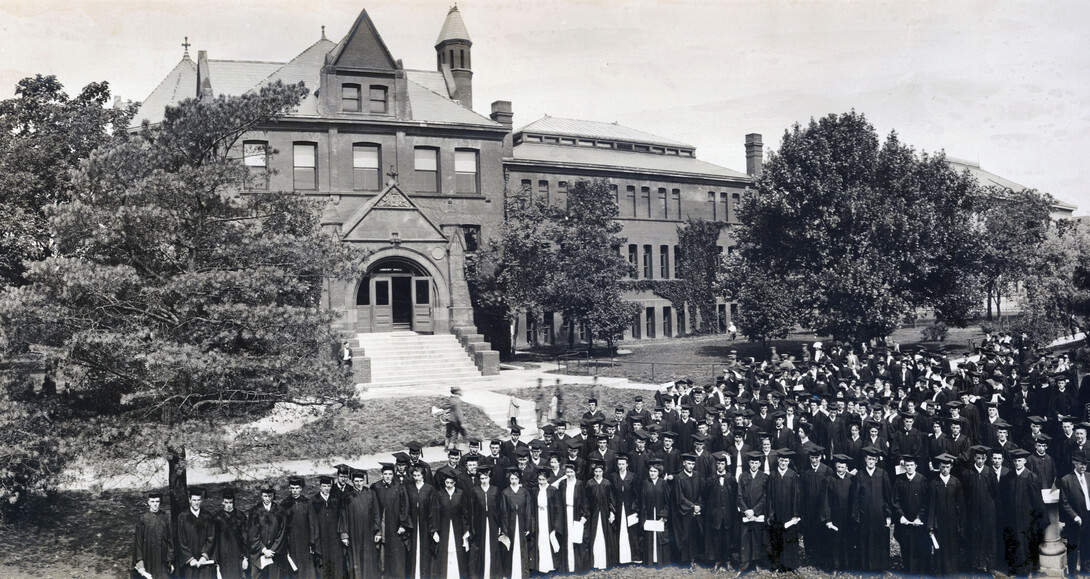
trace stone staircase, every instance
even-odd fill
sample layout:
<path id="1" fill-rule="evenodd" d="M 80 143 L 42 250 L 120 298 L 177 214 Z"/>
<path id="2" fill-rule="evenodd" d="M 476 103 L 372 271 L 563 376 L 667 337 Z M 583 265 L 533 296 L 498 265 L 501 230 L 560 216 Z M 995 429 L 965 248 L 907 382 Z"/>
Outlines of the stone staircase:
<path id="1" fill-rule="evenodd" d="M 455 384 L 477 381 L 482 378 L 482 372 L 464 346 L 454 334 L 424 335 L 409 331 L 384 333 L 363 333 L 357 335 L 357 348 L 353 348 L 354 359 L 367 358 L 370 370 L 370 381 L 365 384 L 369 387 Z"/>

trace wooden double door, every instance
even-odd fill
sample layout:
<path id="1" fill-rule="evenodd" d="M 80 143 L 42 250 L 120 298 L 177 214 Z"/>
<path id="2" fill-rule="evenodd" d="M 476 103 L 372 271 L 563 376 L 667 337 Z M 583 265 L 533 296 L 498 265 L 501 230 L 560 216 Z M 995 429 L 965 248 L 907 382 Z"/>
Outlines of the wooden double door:
<path id="1" fill-rule="evenodd" d="M 372 328 L 372 332 L 386 332 L 400 330 L 410 330 L 420 332 L 434 332 L 431 277 L 392 273 L 372 275 L 368 281 L 370 285 Z"/>

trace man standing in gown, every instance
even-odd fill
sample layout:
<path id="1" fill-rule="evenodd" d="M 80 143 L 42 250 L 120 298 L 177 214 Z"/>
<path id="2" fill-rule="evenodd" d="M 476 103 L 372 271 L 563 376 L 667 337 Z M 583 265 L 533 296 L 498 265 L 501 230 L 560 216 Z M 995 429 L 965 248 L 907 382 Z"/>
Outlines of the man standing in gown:
<path id="1" fill-rule="evenodd" d="M 1038 535 L 1047 523 L 1039 479 L 1025 466 L 1029 453 L 1021 448 L 1011 451 L 1014 467 L 1005 491 L 1001 488 L 1004 509 L 1008 512 L 1004 534 L 1006 545 L 1007 561 L 1011 575 L 1023 575 L 1035 571 L 1039 555 L 1032 548 Z"/>
<path id="2" fill-rule="evenodd" d="M 216 539 L 215 535 L 216 525 L 215 521 L 209 513 L 201 508 L 205 491 L 192 489 L 188 492 L 190 508 L 178 515 L 176 533 L 178 545 L 178 559 L 181 578 L 186 579 L 214 579 L 216 573 L 214 557 Z"/>
<path id="3" fill-rule="evenodd" d="M 145 571 L 140 576 L 154 579 L 166 579 L 174 569 L 174 545 L 173 526 L 167 513 L 161 509 L 162 493 L 152 492 L 146 496 L 149 510 L 141 515 L 135 527 L 133 554 L 133 565 L 135 569 Z"/>
<path id="4" fill-rule="evenodd" d="M 222 495 L 222 503 L 223 509 L 214 516 L 217 526 L 216 566 L 219 575 L 218 579 L 242 579 L 248 566 L 247 556 L 248 550 L 246 543 L 247 521 L 245 514 L 235 508 L 235 493 L 233 489 L 226 489 Z"/>
<path id="5" fill-rule="evenodd" d="M 825 495 L 828 478 L 833 474 L 831 469 L 820 461 L 824 447 L 811 443 L 802 450 L 807 454 L 808 465 L 800 467 L 799 473 L 801 497 L 801 521 L 799 526 L 808 558 L 811 564 L 820 568 L 828 568 L 828 530 L 821 518 L 820 514 Z"/>
<path id="6" fill-rule="evenodd" d="M 346 562 L 346 576 L 350 579 L 366 579 L 379 576 L 380 570 L 378 543 L 381 538 L 380 508 L 376 494 L 366 484 L 367 476 L 365 471 L 353 469 L 350 475 L 354 491 L 347 495 L 338 522 L 338 532 L 347 553 Z"/>
<path id="7" fill-rule="evenodd" d="M 973 539 L 966 542 L 964 569 L 974 573 L 989 573 L 998 567 L 998 554 L 996 538 L 997 520 L 996 502 L 999 497 L 999 482 L 993 470 L 987 463 L 989 449 L 981 445 L 975 445 L 970 448 L 974 462 L 966 468 L 961 475 L 965 493 L 964 526 L 965 536 Z"/>
<path id="8" fill-rule="evenodd" d="M 927 514 L 929 495 L 928 485 L 923 475 L 916 472 L 917 460 L 916 455 L 902 455 L 905 473 L 897 478 L 894 489 L 893 502 L 894 517 L 898 523 L 895 529 L 895 535 L 901 550 L 905 572 L 913 575 L 927 572 L 927 564 L 930 550 L 927 526 Z"/>
<path id="9" fill-rule="evenodd" d="M 319 481 L 319 493 L 310 498 L 311 517 L 316 527 L 317 538 L 314 549 L 316 561 L 320 562 L 318 572 L 321 579 L 340 579 L 345 572 L 342 543 L 337 529 L 343 502 L 333 494 L 334 482 L 332 476 L 320 476 Z"/>
<path id="10" fill-rule="evenodd" d="M 749 468 L 740 475 L 738 485 L 737 502 L 743 528 L 740 540 L 740 563 L 739 572 L 753 571 L 756 567 L 765 565 L 768 547 L 767 530 L 767 484 L 768 476 L 763 472 L 762 465 L 766 456 L 760 451 L 750 451 L 747 455 Z"/>
<path id="11" fill-rule="evenodd" d="M 868 446 L 863 449 L 864 457 L 864 468 L 857 473 L 859 541 L 859 567 L 861 571 L 871 573 L 881 573 L 889 570 L 890 538 L 889 528 L 892 523 L 892 486 L 885 470 L 877 468 L 880 450 L 872 446 Z"/>
<path id="12" fill-rule="evenodd" d="M 381 463 L 381 480 L 375 483 L 372 488 L 376 495 L 379 506 L 382 530 L 381 535 L 382 566 L 383 576 L 400 578 L 406 576 L 408 550 L 406 542 L 409 523 L 408 519 L 409 509 L 408 498 L 405 488 L 394 481 L 394 465 L 390 463 Z"/>
<path id="13" fill-rule="evenodd" d="M 317 525 L 310 507 L 310 500 L 301 493 L 306 483 L 302 477 L 291 477 L 288 482 L 289 486 L 289 495 L 281 504 L 287 518 L 286 553 L 288 560 L 288 569 L 294 576 L 310 578 L 316 575 L 312 549 L 317 541 L 318 535 Z"/>
<path id="14" fill-rule="evenodd" d="M 1087 463 L 1090 459 L 1083 451 L 1077 451 L 1072 456 L 1073 471 L 1062 478 L 1059 484 L 1061 508 L 1061 519 L 1064 523 L 1063 534 L 1067 544 L 1067 560 L 1069 573 L 1073 576 L 1076 572 L 1085 573 L 1090 572 L 1090 481 L 1086 475 Z M 1083 560 L 1080 566 L 1080 556 Z"/>
<path id="15" fill-rule="evenodd" d="M 437 547 L 432 563 L 430 576 L 438 578 L 455 579 L 469 575 L 468 550 L 470 518 L 469 499 L 469 491 L 457 488 L 459 473 L 447 466 L 438 469 L 435 474 L 436 483 L 442 487 L 436 491 L 435 506 L 433 519 L 434 529 L 430 538 Z"/>
<path id="16" fill-rule="evenodd" d="M 261 490 L 261 503 L 252 508 L 249 514 L 248 551 L 250 559 L 251 579 L 277 579 L 288 574 L 290 567 L 286 560 L 286 545 L 287 517 L 282 508 L 275 502 L 275 490 L 270 487 Z"/>
<path id="17" fill-rule="evenodd" d="M 931 571 L 940 576 L 951 576 L 957 573 L 959 569 L 960 538 L 963 525 L 963 513 L 964 495 L 961 482 L 951 474 L 956 457 L 950 454 L 941 454 L 934 458 L 939 470 L 938 475 L 930 484 L 930 494 L 927 527 L 929 531 L 929 539 L 938 545 L 938 549 L 933 554 L 933 565 Z"/>
<path id="18" fill-rule="evenodd" d="M 705 510 L 705 555 L 713 564 L 716 570 L 721 566 L 726 566 L 730 564 L 732 536 L 737 516 L 737 493 L 734 473 L 727 469 L 730 456 L 726 451 L 715 452 L 716 470 L 705 484 L 704 506 Z"/>
<path id="19" fill-rule="evenodd" d="M 798 526 L 801 521 L 801 493 L 799 475 L 789 467 L 795 452 L 788 449 L 776 450 L 777 466 L 769 476 L 768 488 L 769 554 L 770 565 L 773 571 L 793 571 L 799 567 L 799 543 Z"/>
<path id="20" fill-rule="evenodd" d="M 826 480 L 826 491 L 822 501 L 821 520 L 826 530 L 826 561 L 828 568 L 837 571 L 854 569 L 856 564 L 856 533 L 857 517 L 856 500 L 858 492 L 855 476 L 848 471 L 849 465 L 853 462 L 851 457 L 845 454 L 833 454 L 834 473 Z"/>

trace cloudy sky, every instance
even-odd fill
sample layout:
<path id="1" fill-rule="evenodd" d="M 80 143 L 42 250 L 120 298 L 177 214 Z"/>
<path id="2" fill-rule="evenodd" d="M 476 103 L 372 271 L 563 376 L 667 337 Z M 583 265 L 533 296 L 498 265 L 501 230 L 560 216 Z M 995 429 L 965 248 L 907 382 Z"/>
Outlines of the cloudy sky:
<path id="1" fill-rule="evenodd" d="M 883 135 L 895 129 L 904 141 L 920 149 L 978 162 L 985 169 L 1079 206 L 1079 215 L 1090 211 L 1090 2 L 978 0 L 955 1 L 769 0 L 740 1 L 686 0 L 463 0 L 458 4 L 473 41 L 474 109 L 487 115 L 492 100 L 512 100 L 518 127 L 545 115 L 615 122 L 696 145 L 699 158 L 744 171 L 744 134 L 763 133 L 766 148 L 775 149 L 790 124 L 852 109 L 863 112 Z M 331 40 L 340 40 L 361 9 L 367 9 L 394 56 L 411 68 L 434 68 L 434 43 L 451 3 L 446 0 L 372 1 L 198 0 L 0 0 L 0 98 L 10 97 L 18 79 L 37 73 L 55 73 L 73 93 L 88 82 L 108 79 L 115 93 L 132 100 L 142 100 L 181 58 L 183 37 L 215 59 L 287 61 L 319 38 L 322 24 Z"/>

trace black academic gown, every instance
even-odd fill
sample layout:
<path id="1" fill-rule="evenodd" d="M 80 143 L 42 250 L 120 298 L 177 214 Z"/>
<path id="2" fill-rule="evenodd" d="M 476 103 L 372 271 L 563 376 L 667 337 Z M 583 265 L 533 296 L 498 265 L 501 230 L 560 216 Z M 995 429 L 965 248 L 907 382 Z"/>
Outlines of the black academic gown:
<path id="1" fill-rule="evenodd" d="M 251 509 L 248 517 L 249 529 L 247 535 L 250 573 L 251 579 L 277 579 L 291 572 L 286 560 L 287 538 L 287 514 L 280 505 L 274 502 L 267 510 L 261 502 Z M 273 551 L 272 561 L 262 568 L 262 556 L 265 550 Z"/>
<path id="2" fill-rule="evenodd" d="M 569 573 L 582 572 L 589 568 L 586 553 L 585 544 L 573 542 L 570 549 L 570 557 L 568 542 L 575 538 L 569 536 L 569 525 L 586 516 L 586 505 L 585 486 L 579 479 L 575 479 L 570 505 L 568 501 L 569 480 L 565 478 L 557 483 L 557 494 L 563 523 L 557 533 L 561 548 L 556 558 L 559 569 Z"/>
<path id="3" fill-rule="evenodd" d="M 631 560 L 626 562 L 638 561 L 641 557 L 640 540 L 640 523 L 638 519 L 635 525 L 629 525 L 629 517 L 634 514 L 639 518 L 639 495 L 640 487 L 638 478 L 634 472 L 630 470 L 621 478 L 619 471 L 609 477 L 617 510 L 617 522 L 616 526 L 618 538 L 618 558 L 620 551 L 620 542 L 622 533 L 626 534 Z"/>
<path id="4" fill-rule="evenodd" d="M 613 492 L 612 486 L 608 480 L 604 479 L 597 481 L 592 478 L 584 483 L 585 497 L 585 514 L 587 521 L 585 527 L 585 547 L 590 566 L 595 569 L 604 564 L 606 569 L 617 564 L 617 542 L 615 525 L 609 521 L 611 513 L 616 519 L 618 511 Z M 604 543 L 605 560 L 595 559 L 595 543 L 599 537 L 599 530 Z"/>
<path id="5" fill-rule="evenodd" d="M 432 485 L 425 483 L 418 489 L 413 481 L 405 486 L 409 509 L 408 516 L 409 524 L 407 528 L 407 550 L 406 573 L 408 577 L 416 577 L 418 564 L 420 577 L 428 577 L 432 574 L 433 546 L 433 533 L 439 528 L 435 526 L 434 518 L 437 496 L 437 491 Z"/>
<path id="6" fill-rule="evenodd" d="M 973 539 L 965 543 L 965 565 L 969 571 L 992 570 L 996 569 L 998 562 L 998 555 L 996 537 L 996 530 L 998 526 L 996 502 L 999 497 L 999 483 L 992 468 L 986 464 L 979 473 L 973 464 L 963 470 L 960 479 L 963 485 L 965 502 L 964 513 L 964 535 Z"/>
<path id="7" fill-rule="evenodd" d="M 470 490 L 470 519 L 471 547 L 469 564 L 474 578 L 497 579 L 502 576 L 504 551 L 498 540 L 500 533 L 500 512 L 499 508 L 500 490 L 497 486 L 490 484 L 487 492 L 478 484 Z M 489 567 L 487 575 L 485 572 L 486 559 Z"/>
<path id="8" fill-rule="evenodd" d="M 245 576 L 241 566 L 243 557 L 247 556 L 246 534 L 247 530 L 247 519 L 245 514 L 236 509 L 229 513 L 222 510 L 216 513 L 215 518 L 217 529 L 216 561 L 221 579 L 241 579 Z"/>
<path id="9" fill-rule="evenodd" d="M 132 565 L 142 562 L 144 569 L 155 579 L 168 579 L 168 565 L 174 563 L 174 534 L 169 515 L 163 510 L 153 513 L 149 510 L 141 515 L 135 526 Z"/>
<path id="10" fill-rule="evenodd" d="M 826 492 L 825 487 L 828 477 L 833 476 L 833 470 L 821 462 L 816 470 L 808 462 L 800 467 L 799 475 L 801 486 L 801 515 L 802 519 L 799 525 L 808 559 L 813 564 L 823 568 L 826 564 L 825 560 L 828 553 L 826 546 L 827 530 L 820 516 L 822 505 Z"/>
<path id="11" fill-rule="evenodd" d="M 1006 556 L 1011 574 L 1023 575 L 1035 570 L 1038 555 L 1033 548 L 1047 521 L 1039 480 L 1033 472 L 1026 468 L 1020 473 L 1013 471 L 1004 489 L 1001 484 L 1001 492 L 1004 508 L 1007 513 L 1003 532 Z"/>
<path id="12" fill-rule="evenodd" d="M 437 490 L 434 504 L 434 514 L 432 519 L 440 538 L 432 560 L 431 577 L 454 579 L 469 575 L 469 566 L 468 553 L 464 547 L 464 538 L 470 527 L 470 516 L 469 493 L 456 488 L 452 495 L 445 488 Z M 453 547 L 457 564 L 457 574 L 451 576 L 448 572 L 450 547 Z"/>
<path id="13" fill-rule="evenodd" d="M 314 518 L 309 497 L 302 496 L 297 500 L 289 496 L 281 503 L 288 517 L 287 532 L 287 555 L 292 559 L 289 563 L 294 563 L 297 569 L 295 575 L 301 577 L 311 577 L 316 575 L 316 568 L 311 548 L 317 544 L 318 538 L 317 522 Z"/>
<path id="14" fill-rule="evenodd" d="M 510 546 L 504 550 L 504 577 L 512 577 L 517 552 L 521 577 L 528 578 L 531 568 L 531 547 L 530 542 L 535 524 L 536 509 L 528 488 L 521 484 L 517 492 L 510 486 L 502 491 L 499 502 L 500 510 L 500 524 L 501 532 L 510 542 Z"/>
<path id="15" fill-rule="evenodd" d="M 769 548 L 770 564 L 773 570 L 790 571 L 799 568 L 799 545 L 798 524 L 786 526 L 793 518 L 802 516 L 801 501 L 801 485 L 799 476 L 789 468 L 782 473 L 776 468 L 769 476 L 768 490 Z"/>
<path id="16" fill-rule="evenodd" d="M 664 532 L 645 531 L 642 543 L 643 551 L 643 561 L 644 565 L 660 567 L 671 563 L 669 525 L 671 500 L 667 482 L 660 478 L 653 482 L 649 479 L 642 482 L 640 496 L 640 521 L 664 520 Z M 643 530 L 643 522 L 639 527 Z"/>
<path id="17" fill-rule="evenodd" d="M 737 489 L 733 471 L 729 468 L 723 473 L 714 473 L 705 481 L 704 490 L 703 512 L 705 536 L 704 552 L 706 557 L 717 565 L 730 563 L 732 535 L 734 528 L 738 523 L 737 506 Z"/>
<path id="18" fill-rule="evenodd" d="M 206 565 L 198 567 L 193 567 L 188 564 L 193 559 L 199 560 L 204 556 L 210 559 L 214 560 L 216 556 L 215 545 L 216 539 L 215 535 L 216 527 L 215 520 L 207 510 L 203 509 L 196 516 L 188 508 L 177 517 L 176 528 L 176 534 L 178 547 L 176 567 L 180 572 L 180 576 L 185 579 L 214 579 L 216 574 L 215 565 Z"/>
<path id="19" fill-rule="evenodd" d="M 404 487 L 394 482 L 387 484 L 383 481 L 378 481 L 371 487 L 377 496 L 380 512 L 382 531 L 381 559 L 384 577 L 401 577 L 407 575 L 408 549 L 408 539 L 410 527 L 408 497 Z M 406 531 L 401 535 L 397 533 L 399 526 Z"/>
<path id="20" fill-rule="evenodd" d="M 738 512 L 743 514 L 748 510 L 752 510 L 754 517 L 765 517 L 765 521 L 761 522 L 751 521 L 742 523 L 743 527 L 740 539 L 739 550 L 740 563 L 744 567 L 752 565 L 764 565 L 767 561 L 768 540 L 767 527 L 767 487 L 768 477 L 760 468 L 755 475 L 747 469 L 739 477 L 737 498 Z"/>
<path id="21" fill-rule="evenodd" d="M 885 519 L 892 517 L 892 486 L 886 471 L 876 467 L 872 475 L 864 467 L 857 472 L 858 493 L 857 514 L 859 538 L 859 570 L 866 572 L 883 572 L 889 569 L 890 556 L 890 535 Z"/>
<path id="22" fill-rule="evenodd" d="M 917 471 L 910 480 L 905 474 L 898 477 L 895 484 L 893 499 L 893 517 L 896 522 L 895 537 L 900 546 L 905 571 L 910 574 L 926 573 L 930 549 L 928 544 L 927 513 L 930 498 L 928 484 L 924 476 Z M 902 519 L 906 520 L 910 523 L 917 520 L 923 524 L 918 525 L 906 524 Z"/>
<path id="23" fill-rule="evenodd" d="M 380 506 L 374 490 L 366 487 L 348 496 L 343 505 L 338 521 L 338 530 L 341 540 L 347 539 L 349 543 L 346 549 L 346 576 L 350 579 L 366 579 L 380 576 L 379 549 L 373 538 L 382 532 L 380 520 Z"/>
<path id="24" fill-rule="evenodd" d="M 959 557 L 964 517 L 964 493 L 960 480 L 952 475 L 944 482 L 938 474 L 930 483 L 927 528 L 934 536 L 939 546 L 938 550 L 932 553 L 932 573 L 941 576 L 952 576 L 959 571 Z"/>
<path id="25" fill-rule="evenodd" d="M 857 506 L 858 488 L 855 476 L 847 472 L 842 478 L 834 472 L 826 481 L 820 516 L 820 522 L 826 530 L 825 554 L 824 561 L 828 569 L 839 571 L 854 569 L 857 564 L 857 539 L 858 511 Z M 836 529 L 829 529 L 826 524 L 831 522 Z"/>
<path id="26" fill-rule="evenodd" d="M 311 516 L 316 526 L 317 536 L 314 547 L 316 557 L 322 562 L 322 566 L 318 569 L 318 576 L 324 579 L 340 579 L 345 574 L 345 568 L 343 547 L 337 528 L 341 510 L 341 502 L 331 492 L 328 499 L 323 498 L 319 492 L 310 499 Z"/>
<path id="27" fill-rule="evenodd" d="M 561 513 L 561 507 L 556 488 L 547 484 L 544 488 L 533 489 L 531 493 L 536 513 L 531 545 L 531 569 L 540 573 L 544 567 L 549 573 L 559 568 L 559 561 L 552 547 L 550 535 L 563 525 L 563 517 Z M 548 560 L 542 560 L 540 553 L 540 546 L 546 546 Z M 542 489 L 545 493 L 545 502 L 543 510 L 541 502 L 541 495 Z M 542 521 L 545 521 L 545 526 L 542 530 Z M 557 540 L 561 540 L 558 535 Z"/>

